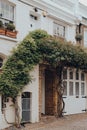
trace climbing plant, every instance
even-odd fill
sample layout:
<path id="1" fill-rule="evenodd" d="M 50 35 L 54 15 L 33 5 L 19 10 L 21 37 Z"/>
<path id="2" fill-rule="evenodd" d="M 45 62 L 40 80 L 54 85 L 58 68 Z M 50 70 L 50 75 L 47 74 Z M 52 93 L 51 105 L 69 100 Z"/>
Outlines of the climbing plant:
<path id="1" fill-rule="evenodd" d="M 57 116 L 62 116 L 62 112 L 64 107 L 64 105 L 62 109 L 62 103 L 64 104 L 62 100 L 63 90 L 62 82 L 61 77 L 62 72 L 64 67 L 74 67 L 78 69 L 87 70 L 87 54 L 85 50 L 84 52 L 84 48 L 82 48 L 79 46 L 74 45 L 70 42 L 65 41 L 67 40 L 56 39 L 45 32 L 46 31 L 40 30 L 35 30 L 28 34 L 24 39 L 13 51 L 11 55 L 12 56 L 9 56 L 7 60 L 4 64 L 2 69 L 2 73 L 0 76 L 0 93 L 6 96 L 6 97 L 10 97 L 14 99 L 16 98 L 19 92 L 23 89 L 25 85 L 31 82 L 32 82 L 32 78 L 30 74 L 30 71 L 32 71 L 33 67 L 38 64 L 45 63 L 55 69 L 56 75 L 58 79 L 58 81 L 56 85 L 56 87 L 58 94 L 59 97 L 57 98 L 59 99 L 57 104 L 58 108 L 58 111 Z"/>

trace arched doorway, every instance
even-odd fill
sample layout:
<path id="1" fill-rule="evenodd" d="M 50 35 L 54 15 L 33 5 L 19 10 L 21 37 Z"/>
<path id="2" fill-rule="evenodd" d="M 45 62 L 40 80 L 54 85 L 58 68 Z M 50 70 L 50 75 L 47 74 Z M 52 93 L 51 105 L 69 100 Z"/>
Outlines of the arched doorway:
<path id="1" fill-rule="evenodd" d="M 30 122 L 31 113 L 30 109 L 31 111 L 31 93 L 29 92 L 23 92 L 22 95 L 22 122 Z"/>

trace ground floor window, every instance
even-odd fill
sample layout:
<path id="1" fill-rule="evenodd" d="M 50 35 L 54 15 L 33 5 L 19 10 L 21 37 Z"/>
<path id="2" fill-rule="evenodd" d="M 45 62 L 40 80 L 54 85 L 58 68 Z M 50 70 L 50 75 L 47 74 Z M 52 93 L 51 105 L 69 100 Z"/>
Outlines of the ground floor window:
<path id="1" fill-rule="evenodd" d="M 31 93 L 29 92 L 25 92 L 23 93 L 22 94 L 22 122 L 30 122 L 31 112 Z"/>
<path id="2" fill-rule="evenodd" d="M 71 68 L 67 69 L 64 69 L 63 74 L 63 79 L 64 91 L 64 95 L 68 95 L 70 96 L 77 95 L 75 96 L 85 95 L 86 83 L 86 75 L 83 71 L 74 69 L 69 69 Z"/>
<path id="3" fill-rule="evenodd" d="M 86 82 L 86 73 L 82 72 L 84 71 L 69 68 L 67 69 L 68 68 L 64 69 L 63 76 L 63 80 L 64 90 L 63 99 L 65 103 L 64 114 L 69 115 L 67 114 L 72 114 L 81 113 L 85 112 L 87 108 L 86 103 L 86 87 L 87 89 L 86 85 L 87 87 Z"/>

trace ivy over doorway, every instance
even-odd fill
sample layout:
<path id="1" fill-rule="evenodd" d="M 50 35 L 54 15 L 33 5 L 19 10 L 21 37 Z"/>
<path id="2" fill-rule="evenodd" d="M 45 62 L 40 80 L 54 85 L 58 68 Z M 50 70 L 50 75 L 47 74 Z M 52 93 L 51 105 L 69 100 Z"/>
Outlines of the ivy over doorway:
<path id="1" fill-rule="evenodd" d="M 75 45 L 74 45 L 70 42 L 65 41 L 67 40 L 56 39 L 48 34 L 43 30 L 35 30 L 28 34 L 24 39 L 17 47 L 18 48 L 14 49 L 12 55 L 8 57 L 7 61 L 4 64 L 2 69 L 2 73 L 0 76 L 0 92 L 1 94 L 6 96 L 7 97 L 16 98 L 18 94 L 24 87 L 24 86 L 32 81 L 32 78 L 30 74 L 35 65 L 39 64 L 44 63 L 48 64 L 55 69 L 59 78 L 59 82 L 57 84 L 58 88 L 57 86 L 58 95 L 61 96 L 57 99 L 61 99 L 60 100 L 57 105 L 61 107 L 62 95 L 61 91 L 62 93 L 61 87 L 62 89 L 61 82 L 61 73 L 64 67 L 74 67 L 78 69 L 87 70 L 87 55 L 86 51 L 82 47 Z M 62 116 L 62 113 L 63 109 L 60 109 L 60 111 L 58 106 L 59 115 L 58 113 L 58 116 Z"/>
<path id="2" fill-rule="evenodd" d="M 0 92 L 6 96 L 8 97 L 8 96 L 13 98 L 17 96 L 19 92 L 23 89 L 25 85 L 32 81 L 32 79 L 30 75 L 30 71 L 32 70 L 34 66 L 40 63 L 44 63 L 45 62 L 52 66 L 52 67 L 56 68 L 59 66 L 65 66 L 74 67 L 80 69 L 86 70 L 87 68 L 87 54 L 84 50 L 84 49 L 79 46 L 74 45 L 70 42 L 64 41 L 65 40 L 56 39 L 53 37 L 47 34 L 48 33 L 42 30 L 35 30 L 28 34 L 24 39 L 13 52 L 11 56 L 9 56 L 7 60 L 4 64 L 2 69 L 3 71 L 3 72 L 0 76 Z"/>

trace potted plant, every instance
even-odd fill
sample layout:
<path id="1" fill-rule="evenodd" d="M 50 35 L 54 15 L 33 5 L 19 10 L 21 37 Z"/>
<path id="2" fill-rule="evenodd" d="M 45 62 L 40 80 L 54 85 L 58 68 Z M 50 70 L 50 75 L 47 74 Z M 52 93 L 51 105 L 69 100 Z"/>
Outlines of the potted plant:
<path id="1" fill-rule="evenodd" d="M 5 29 L 2 21 L 0 19 L 0 35 L 5 35 Z"/>
<path id="2" fill-rule="evenodd" d="M 75 37 L 76 41 L 81 41 L 83 37 L 81 33 L 78 33 L 78 35 L 77 33 Z"/>
<path id="3" fill-rule="evenodd" d="M 17 32 L 15 29 L 15 25 L 12 23 L 10 22 L 6 24 L 6 36 L 13 38 L 16 38 Z"/>

